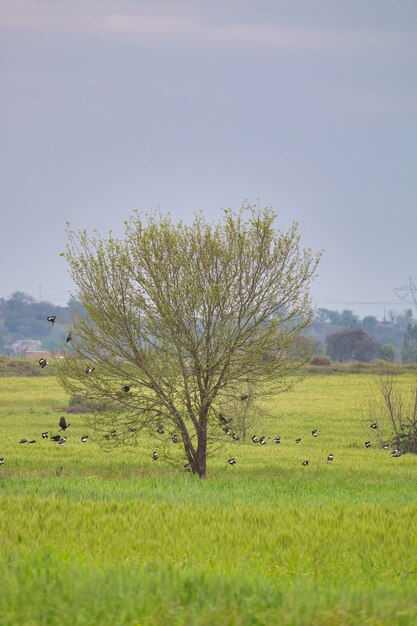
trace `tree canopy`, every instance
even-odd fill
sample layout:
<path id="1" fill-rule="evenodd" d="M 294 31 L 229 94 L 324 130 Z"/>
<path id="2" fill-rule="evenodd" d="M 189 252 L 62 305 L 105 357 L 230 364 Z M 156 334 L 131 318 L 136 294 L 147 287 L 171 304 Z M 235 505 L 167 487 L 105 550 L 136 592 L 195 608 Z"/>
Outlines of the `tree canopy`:
<path id="1" fill-rule="evenodd" d="M 102 436 L 112 431 L 111 445 L 119 445 L 137 437 L 144 427 L 165 441 L 176 440 L 182 444 L 186 461 L 195 475 L 205 477 L 208 446 L 228 438 L 239 439 L 239 415 L 265 395 L 281 391 L 291 385 L 291 377 L 305 361 L 305 342 L 299 341 L 300 333 L 310 322 L 309 288 L 321 256 L 302 248 L 296 222 L 285 232 L 276 229 L 276 216 L 272 210 L 247 207 L 235 212 L 228 210 L 217 223 L 209 223 L 201 213 L 188 225 L 157 213 L 146 215 L 135 213 L 126 221 L 124 238 L 74 231 L 68 225 L 68 243 L 65 255 L 77 290 L 76 299 L 83 308 L 82 314 L 75 314 L 72 324 L 73 341 L 68 344 L 66 357 L 60 365 L 60 381 L 67 390 L 107 404 L 110 410 L 93 414 L 92 424 Z"/>

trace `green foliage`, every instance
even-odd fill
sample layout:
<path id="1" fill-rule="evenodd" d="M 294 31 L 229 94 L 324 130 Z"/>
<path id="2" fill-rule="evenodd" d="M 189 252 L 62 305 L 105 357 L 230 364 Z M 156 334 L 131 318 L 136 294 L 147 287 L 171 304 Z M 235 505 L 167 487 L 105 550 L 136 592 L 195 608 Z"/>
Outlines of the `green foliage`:
<path id="1" fill-rule="evenodd" d="M 330 366 L 331 364 L 331 360 L 329 356 L 321 354 L 315 354 L 310 360 L 311 365 L 326 366 Z"/>
<path id="2" fill-rule="evenodd" d="M 417 322 L 409 321 L 407 327 L 406 331 L 403 338 L 403 344 L 401 354 L 403 363 L 417 363 Z"/>
<path id="3" fill-rule="evenodd" d="M 352 361 L 369 362 L 378 355 L 378 345 L 363 329 L 357 328 L 358 329 L 345 330 L 330 334 L 326 339 L 327 353 L 332 360 L 343 362 Z"/>
<path id="4" fill-rule="evenodd" d="M 276 216 L 269 208 L 262 211 L 247 207 L 237 212 L 225 211 L 223 220 L 211 225 L 199 214 L 191 225 L 173 223 L 171 218 L 155 213 L 145 217 L 135 214 L 126 222 L 124 239 L 68 231 L 69 240 L 66 255 L 85 315 L 75 314 L 72 326 L 76 340 L 68 346 L 68 356 L 60 366 L 60 381 L 69 392 L 112 403 L 114 410 L 110 416 L 97 415 L 93 419 L 93 426 L 101 432 L 116 428 L 120 435 L 119 441 L 129 440 L 137 429 L 168 430 L 178 438 L 193 472 L 204 478 L 208 447 L 221 445 L 236 433 L 220 417 L 233 406 L 235 424 L 264 396 L 287 388 L 295 381 L 291 377 L 307 359 L 306 342 L 299 341 L 300 333 L 310 322 L 309 287 L 320 258 L 301 248 L 297 224 L 284 233 L 275 227 Z M 91 376 L 85 373 L 90 366 L 95 368 Z"/>
<path id="5" fill-rule="evenodd" d="M 395 358 L 395 349 L 393 345 L 391 344 L 385 344 L 379 347 L 379 357 L 384 360 L 390 362 L 394 362 Z"/>

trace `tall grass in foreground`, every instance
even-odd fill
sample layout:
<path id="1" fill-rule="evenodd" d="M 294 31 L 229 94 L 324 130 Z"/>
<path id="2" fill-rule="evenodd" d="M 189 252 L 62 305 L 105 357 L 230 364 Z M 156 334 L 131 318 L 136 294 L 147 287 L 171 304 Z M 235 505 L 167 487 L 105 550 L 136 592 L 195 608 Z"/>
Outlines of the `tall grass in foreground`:
<path id="1" fill-rule="evenodd" d="M 267 405 L 256 429 L 257 435 L 282 436 L 281 445 L 229 444 L 210 461 L 208 479 L 201 482 L 163 462 L 150 459 L 156 442 L 143 436 L 135 447 L 104 453 L 96 441 L 80 442 L 87 428 L 81 416 L 71 415 L 66 446 L 61 447 L 39 438 L 40 432 L 56 428 L 61 408 L 69 401 L 53 379 L 1 379 L 0 454 L 6 461 L 0 468 L 0 624 L 5 626 L 26 625 L 197 625 L 258 625 L 265 624 L 336 626 L 417 624 L 417 459 L 409 454 L 394 460 L 383 449 L 364 447 L 364 441 L 373 438 L 364 412 L 371 378 L 365 376 L 310 377 L 294 390 Z M 32 446 L 17 444 L 22 435 L 38 439 Z M 227 457 L 234 454 L 238 465 L 228 466 Z M 329 451 L 336 457 L 331 465 L 325 461 Z M 321 430 L 316 440 L 310 432 L 314 427 Z M 309 458 L 309 466 L 302 467 L 302 459 Z"/>

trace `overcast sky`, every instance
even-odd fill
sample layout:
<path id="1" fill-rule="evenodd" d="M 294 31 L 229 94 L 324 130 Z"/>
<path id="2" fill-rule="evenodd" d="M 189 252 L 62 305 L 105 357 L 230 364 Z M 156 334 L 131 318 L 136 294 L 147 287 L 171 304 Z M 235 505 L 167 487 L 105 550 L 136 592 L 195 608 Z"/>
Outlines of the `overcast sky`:
<path id="1" fill-rule="evenodd" d="M 317 306 L 383 317 L 384 310 L 405 308 L 392 289 L 406 285 L 410 276 L 417 280 L 417 0 L 139 0 L 0 0 L 0 298 L 19 290 L 65 305 L 72 286 L 61 251 L 65 248 L 65 221 L 76 227 L 121 233 L 123 220 L 136 208 L 146 210 L 157 206 L 177 219 L 189 219 L 199 208 L 215 220 L 223 208 L 240 206 L 244 200 L 274 207 L 284 228 L 298 220 L 304 245 L 325 252 L 311 293 Z"/>

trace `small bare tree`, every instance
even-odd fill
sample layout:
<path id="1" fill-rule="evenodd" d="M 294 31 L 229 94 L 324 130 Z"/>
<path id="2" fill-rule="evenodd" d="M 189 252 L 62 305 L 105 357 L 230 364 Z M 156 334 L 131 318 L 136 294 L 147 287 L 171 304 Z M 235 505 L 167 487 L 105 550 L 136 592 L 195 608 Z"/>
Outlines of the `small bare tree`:
<path id="1" fill-rule="evenodd" d="M 173 223 L 170 217 L 155 213 L 144 217 L 136 213 L 125 223 L 125 237 L 121 239 L 74 232 L 69 226 L 66 256 L 84 314 L 75 314 L 72 329 L 73 341 L 68 344 L 67 357 L 59 365 L 59 380 L 69 392 L 109 403 L 114 410 L 92 415 L 90 424 L 100 432 L 115 434 L 111 440 L 121 445 L 146 427 L 157 436 L 172 438 L 182 444 L 186 459 L 194 474 L 205 477 L 208 443 L 234 435 L 240 425 L 233 414 L 223 414 L 238 404 L 246 409 L 262 397 L 289 388 L 293 376 L 308 357 L 297 340 L 300 333 L 310 322 L 309 287 L 320 257 L 301 247 L 297 223 L 284 233 L 275 228 L 276 215 L 269 209 L 260 210 L 248 206 L 237 212 L 225 211 L 223 220 L 211 225 L 200 215 L 196 216 L 192 224 Z M 247 412 L 240 424 L 242 434 L 247 430 Z"/>
<path id="2" fill-rule="evenodd" d="M 379 441 L 381 445 L 388 443 L 402 452 L 417 453 L 417 383 L 411 384 L 406 388 L 400 386 L 400 382 L 391 375 L 383 375 L 378 378 L 370 404 L 370 414 Z"/>

